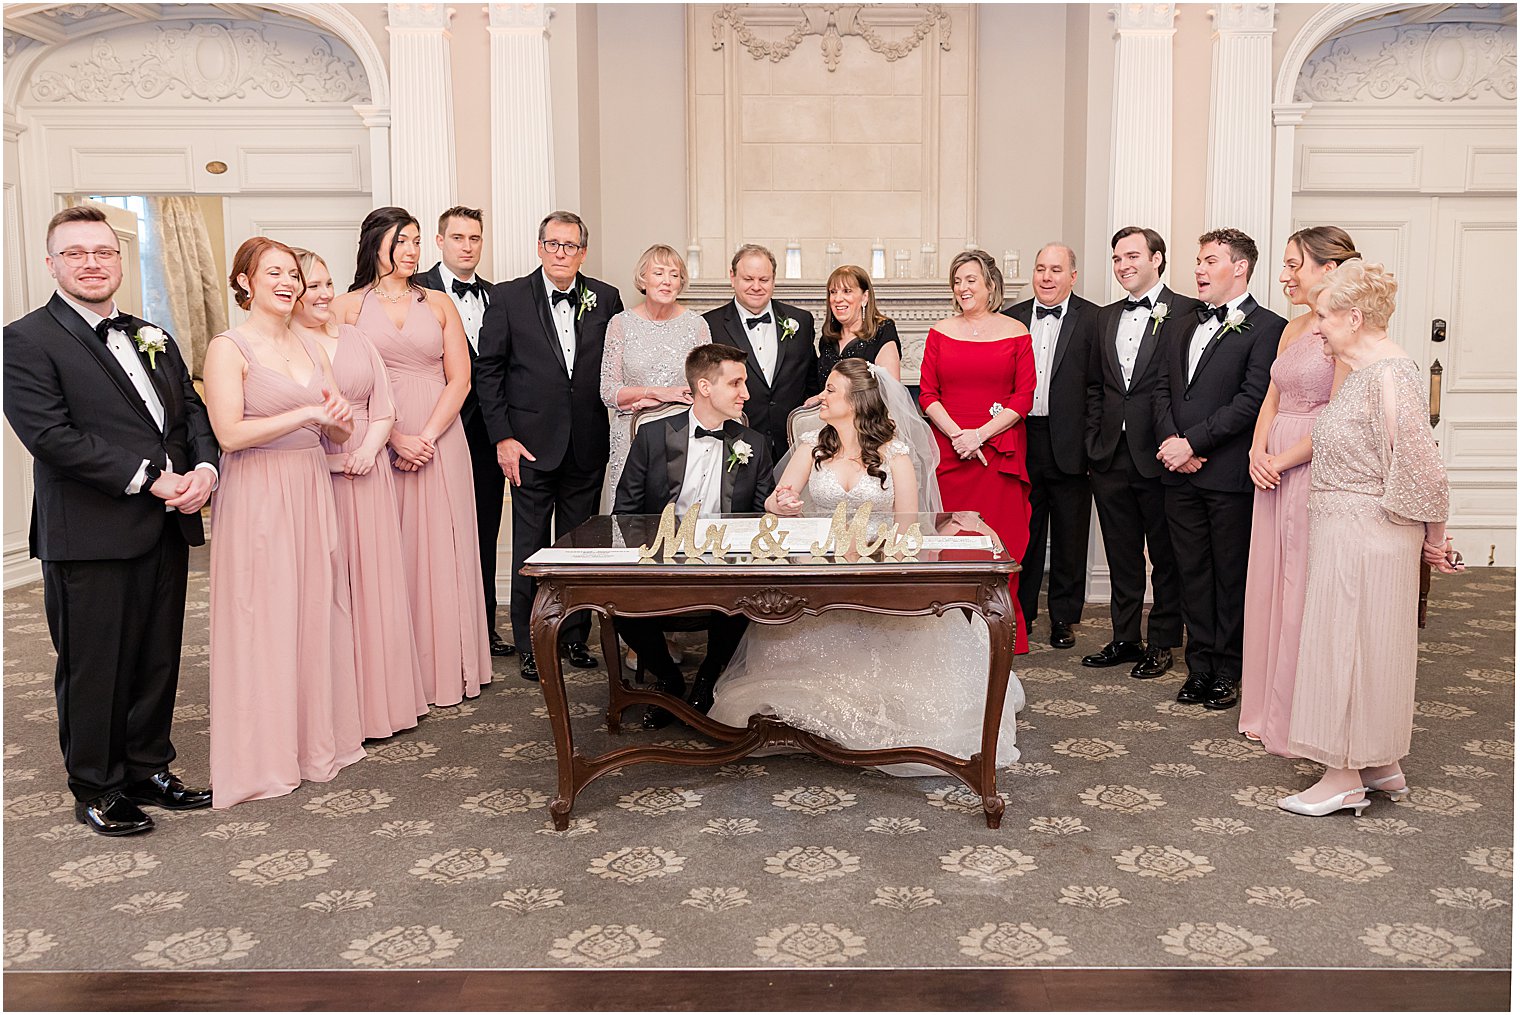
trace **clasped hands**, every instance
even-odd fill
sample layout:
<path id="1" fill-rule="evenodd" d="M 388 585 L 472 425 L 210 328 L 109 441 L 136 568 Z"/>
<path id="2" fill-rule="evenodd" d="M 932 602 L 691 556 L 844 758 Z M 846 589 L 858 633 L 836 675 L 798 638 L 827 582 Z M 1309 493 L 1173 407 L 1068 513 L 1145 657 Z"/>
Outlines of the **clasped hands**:
<path id="1" fill-rule="evenodd" d="M 1434 569 L 1443 573 L 1452 574 L 1465 570 L 1465 564 L 1460 553 L 1453 547 L 1451 537 L 1447 536 L 1442 544 L 1433 544 L 1427 541 L 1422 543 L 1422 559 Z"/>
<path id="2" fill-rule="evenodd" d="M 985 441 L 979 428 L 970 430 L 962 429 L 949 436 L 953 448 L 961 460 L 965 460 L 975 457 L 983 466 L 988 465 L 987 460 L 980 447 Z"/>
<path id="3" fill-rule="evenodd" d="M 1195 455 L 1189 441 L 1180 435 L 1173 435 L 1162 442 L 1156 456 L 1169 471 L 1188 474 L 1197 472 L 1208 459 Z"/>
<path id="4" fill-rule="evenodd" d="M 803 501 L 796 491 L 787 484 L 780 484 L 773 490 L 774 514 L 787 517 L 800 517 L 803 510 Z"/>
<path id="5" fill-rule="evenodd" d="M 1276 490 L 1281 483 L 1281 470 L 1277 467 L 1276 457 L 1254 447 L 1249 454 L 1249 475 L 1255 486 L 1263 490 Z"/>
<path id="6" fill-rule="evenodd" d="M 149 492 L 165 502 L 167 506 L 188 515 L 199 512 L 209 498 L 215 486 L 215 475 L 208 469 L 195 468 L 186 473 L 176 473 L 164 470 L 149 488 Z"/>

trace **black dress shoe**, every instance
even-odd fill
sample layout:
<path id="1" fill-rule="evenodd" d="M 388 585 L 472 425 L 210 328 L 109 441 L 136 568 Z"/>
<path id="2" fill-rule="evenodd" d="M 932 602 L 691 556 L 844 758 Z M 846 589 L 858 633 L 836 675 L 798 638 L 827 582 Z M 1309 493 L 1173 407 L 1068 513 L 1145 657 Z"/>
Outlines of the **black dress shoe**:
<path id="1" fill-rule="evenodd" d="M 187 810 L 208 807 L 212 804 L 212 793 L 210 789 L 192 788 L 186 786 L 177 776 L 166 770 L 134 783 L 128 784 L 122 791 L 125 798 L 134 804 L 155 806 L 171 810 Z"/>
<path id="2" fill-rule="evenodd" d="M 520 674 L 523 679 L 533 682 L 538 682 L 540 679 L 534 655 L 530 652 L 524 652 L 520 658 Z"/>
<path id="3" fill-rule="evenodd" d="M 1177 702 L 1184 704 L 1199 704 L 1205 701 L 1208 690 L 1213 682 L 1213 677 L 1205 672 L 1191 672 L 1176 697 Z"/>
<path id="4" fill-rule="evenodd" d="M 1134 679 L 1151 679 L 1164 675 L 1172 666 L 1174 661 L 1170 648 L 1153 646 L 1146 650 L 1143 659 L 1133 667 L 1130 674 Z"/>
<path id="5" fill-rule="evenodd" d="M 657 687 L 663 693 L 684 699 L 685 691 L 685 680 L 678 668 L 672 672 L 660 675 L 657 681 Z M 641 724 L 642 728 L 648 730 L 656 730 L 666 727 L 675 721 L 675 716 L 666 709 L 651 705 L 646 712 Z"/>
<path id="6" fill-rule="evenodd" d="M 1110 667 L 1124 663 L 1140 661 L 1144 654 L 1144 648 L 1142 642 L 1113 641 L 1104 646 L 1100 651 L 1083 657 L 1082 664 L 1087 667 Z"/>
<path id="7" fill-rule="evenodd" d="M 495 631 L 491 631 L 489 645 L 491 655 L 497 657 L 504 657 L 513 655 L 516 651 L 515 646 L 504 642 L 501 638 Z"/>
<path id="8" fill-rule="evenodd" d="M 96 833 L 107 836 L 123 836 L 149 831 L 155 826 L 153 820 L 133 803 L 125 798 L 120 791 L 112 791 L 100 797 L 87 801 L 75 801 L 75 817 L 78 822 L 84 824 Z"/>
<path id="9" fill-rule="evenodd" d="M 714 690 L 717 679 L 717 675 L 708 675 L 699 671 L 694 680 L 688 702 L 695 710 L 705 715 L 709 712 L 714 702 Z"/>
<path id="10" fill-rule="evenodd" d="M 1206 709 L 1220 711 L 1235 707 L 1238 702 L 1239 680 L 1226 675 L 1216 675 L 1204 692 L 1202 703 Z"/>
<path id="11" fill-rule="evenodd" d="M 574 667 L 585 669 L 595 668 L 600 664 L 590 652 L 585 642 L 568 642 L 563 645 L 562 651 L 564 655 Z"/>
<path id="12" fill-rule="evenodd" d="M 1060 649 L 1068 649 L 1073 647 L 1075 643 L 1071 625 L 1057 621 L 1051 621 L 1050 642 L 1051 646 Z"/>

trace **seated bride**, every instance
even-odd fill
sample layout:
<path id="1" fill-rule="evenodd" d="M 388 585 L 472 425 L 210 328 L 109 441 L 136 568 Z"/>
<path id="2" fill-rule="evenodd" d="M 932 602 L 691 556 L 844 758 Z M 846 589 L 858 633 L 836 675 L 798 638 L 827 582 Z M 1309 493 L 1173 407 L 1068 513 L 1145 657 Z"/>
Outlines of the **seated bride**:
<path id="1" fill-rule="evenodd" d="M 989 634 L 983 618 L 956 609 L 940 616 L 885 616 L 850 610 L 837 610 L 781 625 L 750 625 L 716 687 L 710 718 L 743 729 L 753 714 L 767 714 L 853 750 L 923 745 L 964 759 L 979 751 L 987 681 Z M 873 513 L 915 514 L 941 510 L 934 469 L 937 446 L 904 387 L 879 368 L 858 359 L 844 359 L 829 373 L 820 402 L 821 430 L 806 434 L 778 467 L 781 478 L 764 506 L 780 516 L 829 515 L 843 502 L 851 514 L 862 504 L 871 504 Z M 1016 762 L 1015 714 L 1025 704 L 1022 686 L 1011 674 L 1000 728 L 997 764 Z M 927 765 L 883 765 L 893 775 L 944 775 Z"/>

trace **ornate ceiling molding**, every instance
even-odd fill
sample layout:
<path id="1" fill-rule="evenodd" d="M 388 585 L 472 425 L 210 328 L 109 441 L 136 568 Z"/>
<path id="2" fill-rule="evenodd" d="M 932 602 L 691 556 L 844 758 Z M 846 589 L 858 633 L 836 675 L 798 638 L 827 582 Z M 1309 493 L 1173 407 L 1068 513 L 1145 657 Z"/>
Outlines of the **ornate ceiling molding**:
<path id="1" fill-rule="evenodd" d="M 723 48 L 730 36 L 756 60 L 782 61 L 810 36 L 820 36 L 820 48 L 826 68 L 832 73 L 840 65 L 844 36 L 859 36 L 871 50 L 891 62 L 907 56 L 934 35 L 941 50 L 950 50 L 951 18 L 939 4 L 890 5 L 748 5 L 726 4 L 711 19 L 715 50 Z"/>
<path id="2" fill-rule="evenodd" d="M 1294 95 L 1298 102 L 1420 100 L 1447 102 L 1493 97 L 1510 102 L 1516 98 L 1516 37 L 1514 28 L 1469 24 L 1435 24 L 1389 29 L 1334 41 L 1305 64 Z"/>

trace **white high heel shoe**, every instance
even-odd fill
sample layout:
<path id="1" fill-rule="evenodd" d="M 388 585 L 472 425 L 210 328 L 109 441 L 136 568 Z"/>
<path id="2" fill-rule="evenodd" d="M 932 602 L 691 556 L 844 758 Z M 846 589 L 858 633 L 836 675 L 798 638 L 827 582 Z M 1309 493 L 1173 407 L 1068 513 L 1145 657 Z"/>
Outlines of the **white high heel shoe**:
<path id="1" fill-rule="evenodd" d="M 1394 802 L 1398 802 L 1408 797 L 1410 790 L 1403 772 L 1399 772 L 1392 775 L 1379 779 L 1364 781 L 1363 789 L 1368 793 L 1377 792 L 1385 793 Z M 1398 788 L 1385 788 L 1386 784 L 1403 779 L 1406 785 Z"/>
<path id="2" fill-rule="evenodd" d="M 1280 809 L 1305 816 L 1324 816 L 1343 809 L 1351 809 L 1358 817 L 1370 802 L 1364 796 L 1360 800 L 1348 802 L 1346 798 L 1354 794 L 1366 792 L 1363 786 L 1336 795 L 1317 803 L 1306 803 L 1296 794 L 1278 800 L 1277 804 Z"/>

